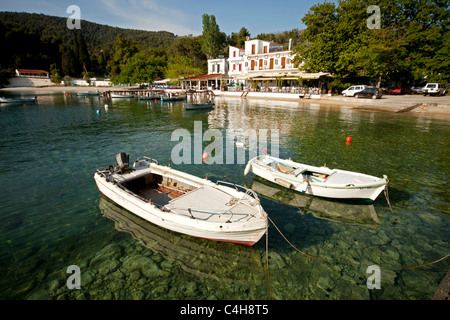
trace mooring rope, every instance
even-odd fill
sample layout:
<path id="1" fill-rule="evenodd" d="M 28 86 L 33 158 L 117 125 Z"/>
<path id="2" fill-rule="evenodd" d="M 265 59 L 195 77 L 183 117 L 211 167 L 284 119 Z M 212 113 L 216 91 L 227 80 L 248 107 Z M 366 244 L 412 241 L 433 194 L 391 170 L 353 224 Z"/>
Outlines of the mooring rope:
<path id="1" fill-rule="evenodd" d="M 387 201 L 389 207 L 392 213 L 394 213 L 390 203 L 388 189 L 388 185 L 389 181 L 386 177 L 386 184 L 384 190 L 384 194 Z"/>
<path id="2" fill-rule="evenodd" d="M 280 234 L 291 247 L 300 253 L 312 259 L 315 259 L 327 262 L 337 263 L 349 265 L 363 266 L 368 267 L 375 264 L 365 264 L 349 262 L 335 260 L 318 257 L 312 256 L 300 250 L 291 243 L 275 224 L 272 219 L 271 220 L 269 216 L 268 218 L 269 220 Z M 448 253 L 447 255 L 439 259 L 432 262 L 426 263 L 421 265 L 401 267 L 397 267 L 382 265 L 378 265 L 379 267 L 389 269 L 415 269 L 434 264 L 444 260 L 450 256 Z M 266 246 L 266 260 L 267 258 L 267 244 Z M 268 269 L 268 265 L 267 263 L 267 267 Z"/>

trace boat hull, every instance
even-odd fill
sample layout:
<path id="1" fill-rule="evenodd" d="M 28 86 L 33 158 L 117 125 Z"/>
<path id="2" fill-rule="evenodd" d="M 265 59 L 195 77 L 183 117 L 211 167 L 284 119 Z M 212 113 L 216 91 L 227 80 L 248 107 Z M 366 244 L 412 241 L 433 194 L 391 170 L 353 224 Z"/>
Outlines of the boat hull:
<path id="1" fill-rule="evenodd" d="M 183 104 L 186 110 L 195 110 L 210 109 L 214 107 L 214 104 L 212 103 L 185 103 Z"/>
<path id="2" fill-rule="evenodd" d="M 225 219 L 221 222 L 207 222 L 200 219 L 194 219 L 168 212 L 163 211 L 154 205 L 139 198 L 133 196 L 113 183 L 109 182 L 97 172 L 94 176 L 95 181 L 100 192 L 115 203 L 142 218 L 154 224 L 167 229 L 192 236 L 207 239 L 249 245 L 254 245 L 265 234 L 267 226 L 267 218 L 262 217 L 246 224 L 236 223 L 226 223 Z M 176 171 L 167 167 L 163 167 L 165 172 Z M 203 179 L 192 177 L 201 181 Z M 260 209 L 265 214 L 261 206 Z M 207 183 L 212 183 L 206 180 Z"/>
<path id="3" fill-rule="evenodd" d="M 383 190 L 384 190 L 387 183 L 387 177 L 382 179 L 368 175 L 360 174 L 342 170 L 332 170 L 328 169 L 330 174 L 333 173 L 343 173 L 348 175 L 355 174 L 365 179 L 373 180 L 373 183 L 357 184 L 327 184 L 326 181 L 322 182 L 312 181 L 300 178 L 274 170 L 270 171 L 266 166 L 256 163 L 255 158 L 250 160 L 246 168 L 245 173 L 250 171 L 262 178 L 287 188 L 309 195 L 327 198 L 340 199 L 362 199 L 374 201 Z"/>
<path id="4" fill-rule="evenodd" d="M 8 98 L 0 97 L 0 103 L 17 103 L 32 102 L 36 102 L 37 98 L 36 97 L 32 98 Z"/>

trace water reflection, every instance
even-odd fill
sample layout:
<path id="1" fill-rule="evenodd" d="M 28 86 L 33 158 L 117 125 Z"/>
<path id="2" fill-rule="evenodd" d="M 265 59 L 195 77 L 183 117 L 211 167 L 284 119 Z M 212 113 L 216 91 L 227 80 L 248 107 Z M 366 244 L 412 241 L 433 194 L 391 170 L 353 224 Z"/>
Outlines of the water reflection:
<path id="1" fill-rule="evenodd" d="M 284 188 L 256 176 L 247 186 L 264 197 L 283 204 L 298 208 L 302 215 L 311 212 L 315 217 L 328 220 L 353 224 L 372 226 L 379 226 L 380 220 L 373 204 L 362 204 L 354 202 L 348 202 L 331 200 L 305 195 L 290 189 Z"/>
<path id="2" fill-rule="evenodd" d="M 162 254 L 176 263 L 186 272 L 202 278 L 214 279 L 222 282 L 245 283 L 251 283 L 264 280 L 265 274 L 260 253 L 254 248 L 200 239 L 167 230 L 150 223 L 136 216 L 102 196 L 99 201 L 99 207 L 104 216 L 114 221 L 116 230 L 129 233 L 134 238 L 151 250 Z"/>

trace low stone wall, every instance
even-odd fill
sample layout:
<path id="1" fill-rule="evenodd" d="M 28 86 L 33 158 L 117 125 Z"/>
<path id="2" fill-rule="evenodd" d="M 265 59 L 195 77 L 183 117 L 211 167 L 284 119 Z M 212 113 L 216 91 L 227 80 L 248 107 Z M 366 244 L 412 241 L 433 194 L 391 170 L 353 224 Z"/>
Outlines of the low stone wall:
<path id="1" fill-rule="evenodd" d="M 6 88 L 15 87 L 30 87 L 45 86 L 49 86 L 54 85 L 51 81 L 51 80 L 47 78 L 27 77 L 13 77 L 8 79 L 9 80 L 9 84 L 4 87 L 8 87 Z"/>

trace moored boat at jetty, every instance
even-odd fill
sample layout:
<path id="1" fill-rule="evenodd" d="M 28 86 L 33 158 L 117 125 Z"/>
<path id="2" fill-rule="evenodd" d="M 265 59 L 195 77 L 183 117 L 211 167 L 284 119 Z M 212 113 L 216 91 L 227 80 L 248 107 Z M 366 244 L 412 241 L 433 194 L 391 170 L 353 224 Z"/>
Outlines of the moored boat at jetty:
<path id="1" fill-rule="evenodd" d="M 116 93 L 111 93 L 111 98 L 134 98 L 135 96 L 134 94 L 126 92 L 118 92 Z"/>
<path id="2" fill-rule="evenodd" d="M 213 100 L 214 98 L 214 94 L 213 92 L 209 90 L 199 91 L 194 91 L 192 90 L 187 92 L 187 101 L 183 105 L 186 110 L 197 110 L 208 109 L 213 108 L 215 104 L 214 104 Z"/>
<path id="3" fill-rule="evenodd" d="M 251 171 L 256 175 L 287 188 L 310 195 L 328 198 L 345 199 L 364 199 L 374 201 L 387 185 L 388 181 L 386 174 L 381 178 L 360 173 L 336 169 L 330 169 L 326 167 L 316 167 L 270 156 L 266 154 L 254 158 L 249 161 L 243 174 L 246 175 Z"/>
<path id="4" fill-rule="evenodd" d="M 186 110 L 194 110 L 209 109 L 214 107 L 214 103 L 210 102 L 205 102 L 207 103 L 185 103 L 183 104 Z"/>
<path id="5" fill-rule="evenodd" d="M 252 190 L 226 182 L 219 181 L 215 183 L 165 166 L 159 165 L 156 160 L 146 157 L 138 158 L 130 167 L 129 162 L 129 156 L 123 153 L 116 154 L 117 167 L 113 167 L 98 169 L 94 176 L 97 185 L 101 193 L 122 207 L 150 222 L 170 230 L 192 236 L 214 240 L 250 245 L 256 244 L 265 233 L 267 228 L 267 215 L 260 203 L 258 197 Z"/>
<path id="6" fill-rule="evenodd" d="M 0 97 L 0 103 L 17 103 L 32 102 L 36 102 L 37 100 L 37 96 L 36 96 L 32 98 L 12 98 Z"/>
<path id="7" fill-rule="evenodd" d="M 152 92 L 145 92 L 145 93 L 137 95 L 139 101 L 140 100 L 157 100 L 161 99 L 161 95 L 160 94 L 156 94 Z"/>
<path id="8" fill-rule="evenodd" d="M 162 102 L 163 101 L 181 101 L 186 99 L 186 95 L 182 94 L 167 93 L 165 94 L 160 96 Z"/>

